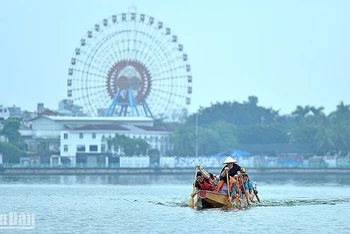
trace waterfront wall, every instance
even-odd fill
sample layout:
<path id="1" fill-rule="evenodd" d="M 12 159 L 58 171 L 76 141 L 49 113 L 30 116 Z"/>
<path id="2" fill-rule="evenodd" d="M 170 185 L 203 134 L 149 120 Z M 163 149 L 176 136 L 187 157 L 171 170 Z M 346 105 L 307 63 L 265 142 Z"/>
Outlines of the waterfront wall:
<path id="1" fill-rule="evenodd" d="M 190 175 L 194 174 L 195 168 L 4 168 L 0 171 L 0 175 L 4 175 L 8 176 L 13 175 L 143 175 Z M 255 174 L 291 174 L 295 173 L 300 174 L 314 174 L 318 173 L 329 174 L 350 174 L 350 168 L 248 168 L 248 172 L 250 175 Z M 205 168 L 210 172 L 220 173 L 221 168 Z"/>

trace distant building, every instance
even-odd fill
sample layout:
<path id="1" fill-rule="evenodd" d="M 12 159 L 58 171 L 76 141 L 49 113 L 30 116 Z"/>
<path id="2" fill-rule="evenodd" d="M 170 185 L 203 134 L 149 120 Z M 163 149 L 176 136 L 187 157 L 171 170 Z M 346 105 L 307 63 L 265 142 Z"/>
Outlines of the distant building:
<path id="1" fill-rule="evenodd" d="M 22 114 L 21 109 L 20 107 L 12 106 L 13 107 L 8 107 L 8 110 L 10 114 L 10 118 L 22 119 Z"/>
<path id="2" fill-rule="evenodd" d="M 38 103 L 37 106 L 37 113 L 41 113 L 45 111 L 46 110 L 44 106 L 44 103 Z"/>
<path id="3" fill-rule="evenodd" d="M 77 154 L 83 155 L 98 154 L 106 154 L 109 147 L 107 138 L 112 138 L 117 134 L 124 135 L 130 138 L 140 138 L 148 142 L 151 149 L 155 149 L 159 151 L 161 155 L 165 155 L 166 150 L 170 150 L 172 146 L 169 140 L 169 136 L 172 131 L 159 127 L 137 125 L 121 124 L 122 125 L 114 124 L 107 124 L 103 125 L 87 125 L 80 127 L 65 130 L 61 132 L 60 141 L 61 147 L 61 156 L 68 157 L 74 162 Z M 119 154 L 123 153 L 119 151 L 112 150 L 108 153 Z"/>
<path id="4" fill-rule="evenodd" d="M 2 105 L 0 105 L 0 121 L 6 120 L 8 118 L 12 118 L 21 119 L 23 118 L 21 108 L 19 107 L 14 106 L 10 107 L 6 107 Z"/>
<path id="5" fill-rule="evenodd" d="M 0 105 L 0 122 L 2 122 L 4 120 L 8 119 L 10 117 L 10 113 L 7 107 L 5 107 L 2 105 Z"/>
<path id="6" fill-rule="evenodd" d="M 58 105 L 58 112 L 60 115 L 67 116 L 86 116 L 86 114 L 84 114 L 83 109 L 81 106 L 77 105 L 74 104 L 73 101 L 72 101 L 68 99 L 63 99 L 65 100 L 61 100 Z"/>
<path id="7" fill-rule="evenodd" d="M 151 148 L 159 151 L 160 155 L 165 155 L 165 151 L 172 149 L 172 145 L 169 139 L 172 130 L 161 127 L 154 127 L 153 118 L 143 117 L 84 117 L 62 116 L 39 116 L 31 120 L 31 129 L 23 130 L 20 131 L 23 136 L 27 136 L 31 135 L 33 139 L 47 139 L 52 145 L 55 141 L 59 144 L 60 156 L 69 158 L 71 162 L 71 166 L 75 166 L 77 154 L 81 156 L 88 156 L 99 157 L 99 155 L 107 153 L 108 146 L 107 141 L 107 137 L 113 137 L 117 134 L 122 134 L 131 138 L 140 138 L 145 140 L 150 144 Z M 116 154 L 121 152 L 111 152 Z"/>

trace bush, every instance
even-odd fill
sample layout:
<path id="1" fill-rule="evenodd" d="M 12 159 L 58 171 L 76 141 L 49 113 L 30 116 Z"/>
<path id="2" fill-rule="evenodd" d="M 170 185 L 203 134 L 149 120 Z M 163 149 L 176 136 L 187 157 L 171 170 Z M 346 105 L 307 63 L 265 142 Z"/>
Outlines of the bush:
<path id="1" fill-rule="evenodd" d="M 20 158 L 26 156 L 26 152 L 18 148 L 10 143 L 6 142 L 0 142 L 0 153 L 2 153 L 3 157 L 3 163 L 18 163 L 20 162 Z"/>

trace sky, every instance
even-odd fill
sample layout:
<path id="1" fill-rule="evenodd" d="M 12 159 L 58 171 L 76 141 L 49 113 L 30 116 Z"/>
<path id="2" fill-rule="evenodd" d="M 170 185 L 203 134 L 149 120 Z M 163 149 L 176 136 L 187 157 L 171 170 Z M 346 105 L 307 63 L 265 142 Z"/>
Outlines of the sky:
<path id="1" fill-rule="evenodd" d="M 16 105 L 25 110 L 34 111 L 39 101 L 51 109 L 57 109 L 59 100 L 67 98 L 67 73 L 73 53 L 83 35 L 98 22 L 113 15 L 128 12 L 131 6 L 135 6 L 138 13 L 143 13 L 162 21 L 175 32 L 188 54 L 193 76 L 193 90 L 189 111 L 194 112 L 201 107 L 207 107 L 218 102 L 231 101 L 243 102 L 251 95 L 259 97 L 259 105 L 277 110 L 284 114 L 291 113 L 299 105 L 303 106 L 308 105 L 325 108 L 326 113 L 333 111 L 340 102 L 350 103 L 349 89 L 350 85 L 350 26 L 350 1 L 344 0 L 234 0 L 200 1 L 178 0 L 174 1 L 152 0 L 97 0 L 1 0 L 0 5 L 0 104 L 8 106 Z"/>

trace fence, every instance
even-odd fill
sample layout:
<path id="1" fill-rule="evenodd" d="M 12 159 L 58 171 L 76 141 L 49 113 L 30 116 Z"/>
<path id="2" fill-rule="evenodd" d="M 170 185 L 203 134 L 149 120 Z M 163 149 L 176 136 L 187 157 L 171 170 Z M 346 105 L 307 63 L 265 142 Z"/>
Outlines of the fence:
<path id="1" fill-rule="evenodd" d="M 6 163 L 0 164 L 0 172 L 4 168 L 60 168 L 65 167 L 70 168 L 74 167 L 79 168 L 155 168 L 153 167 L 162 168 L 192 168 L 196 165 L 200 165 L 206 168 L 222 168 L 223 166 L 222 162 L 225 160 L 226 156 L 220 157 L 208 157 L 204 156 L 194 157 L 189 156 L 185 157 L 173 156 L 175 157 L 160 157 L 158 162 L 151 163 L 150 156 L 130 156 L 128 157 L 119 157 L 119 161 L 108 161 L 101 163 L 78 163 L 73 166 L 70 164 L 42 164 L 35 161 L 35 163 L 9 164 Z M 265 156 L 255 155 L 257 156 L 241 157 L 237 158 L 238 163 L 241 167 L 254 168 L 350 168 L 350 157 L 324 156 L 317 156 L 305 158 L 301 156 L 281 156 L 277 157 L 273 156 Z"/>

